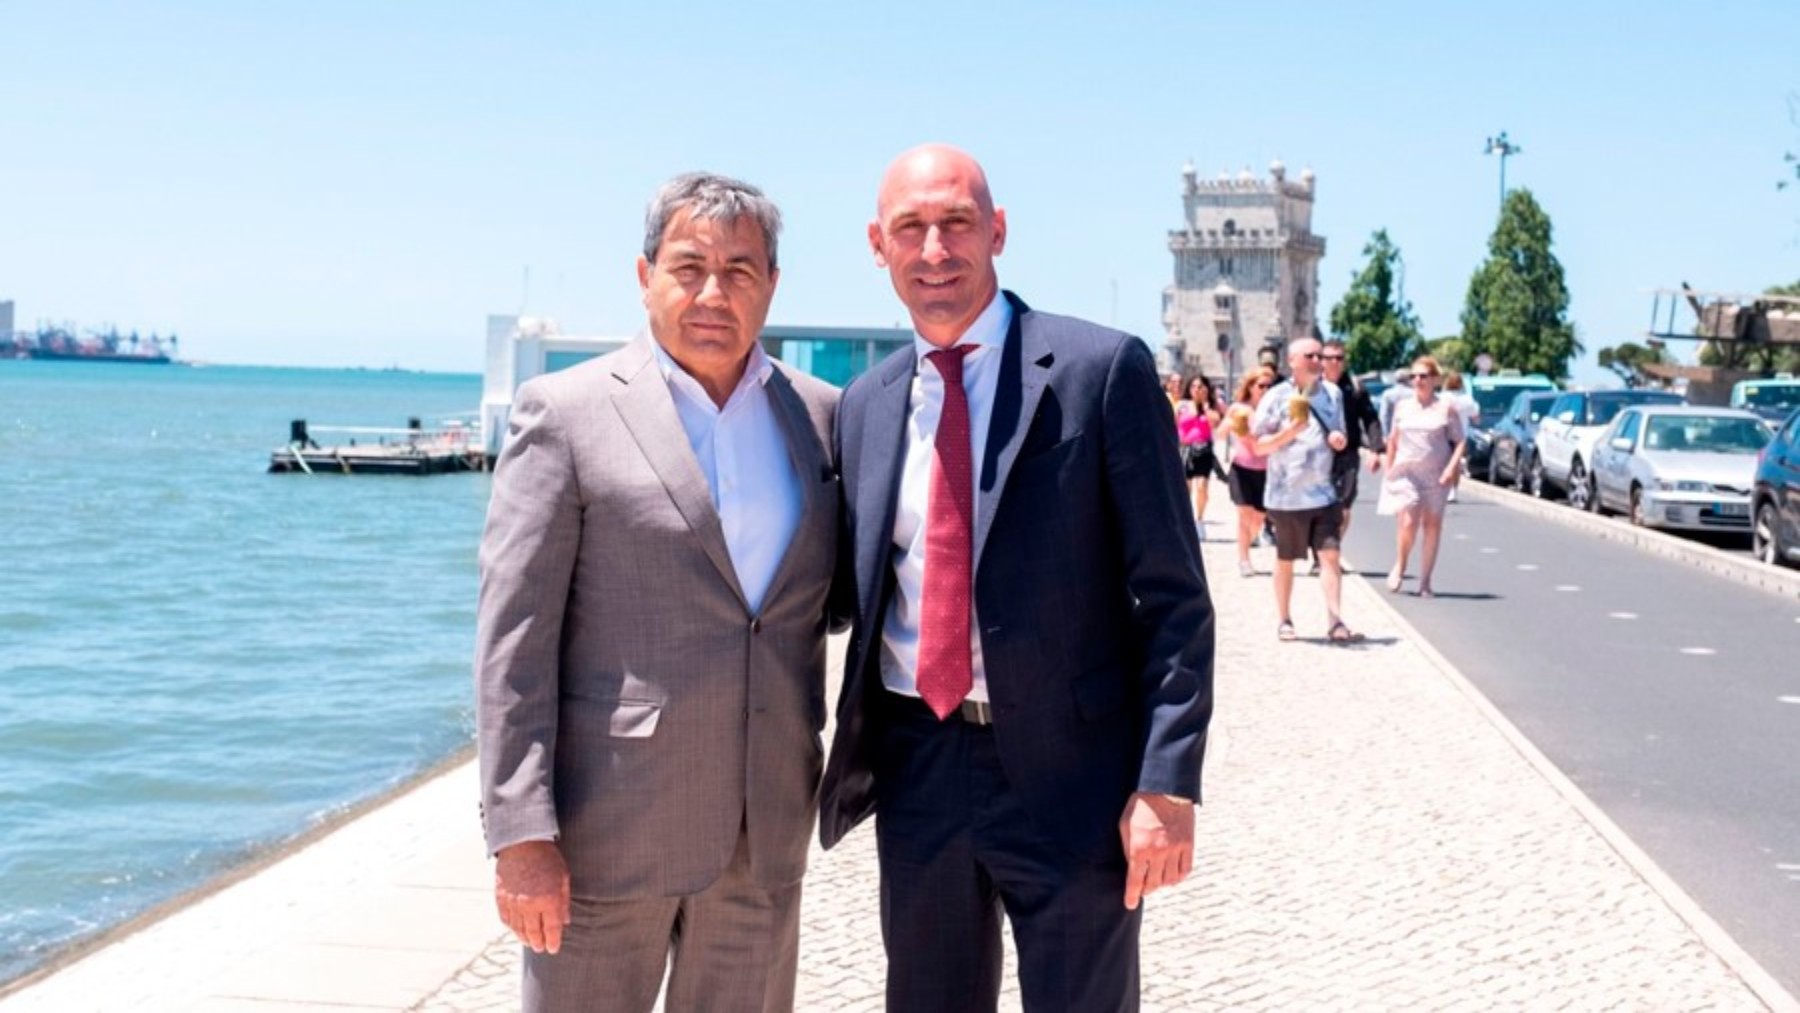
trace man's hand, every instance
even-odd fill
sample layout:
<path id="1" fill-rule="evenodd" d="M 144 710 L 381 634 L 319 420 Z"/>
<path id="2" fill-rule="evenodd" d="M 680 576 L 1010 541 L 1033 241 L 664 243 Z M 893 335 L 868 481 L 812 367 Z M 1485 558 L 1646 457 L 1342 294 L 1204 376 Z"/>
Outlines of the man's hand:
<path id="1" fill-rule="evenodd" d="M 1173 801 L 1161 795 L 1139 792 L 1129 798 L 1119 825 L 1124 852 L 1128 862 L 1124 903 L 1127 909 L 1136 910 L 1141 898 L 1163 887 L 1176 885 L 1187 876 L 1191 868 L 1194 825 L 1194 805 Z"/>
<path id="2" fill-rule="evenodd" d="M 570 920 L 570 881 L 566 864 L 557 844 L 549 841 L 531 841 L 508 846 L 497 853 L 495 895 L 500 919 L 534 952 L 556 954 L 560 948 L 563 930 Z"/>
<path id="3" fill-rule="evenodd" d="M 1346 434 L 1340 431 L 1330 431 L 1327 436 L 1327 445 L 1334 451 L 1343 451 L 1347 445 L 1347 438 Z"/>

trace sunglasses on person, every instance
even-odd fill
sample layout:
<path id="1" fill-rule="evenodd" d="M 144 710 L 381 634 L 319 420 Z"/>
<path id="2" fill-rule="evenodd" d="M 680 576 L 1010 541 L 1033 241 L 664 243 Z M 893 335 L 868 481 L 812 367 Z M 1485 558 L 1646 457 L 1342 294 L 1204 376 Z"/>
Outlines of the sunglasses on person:
<path id="1" fill-rule="evenodd" d="M 1436 379 L 1436 374 L 1425 372 L 1415 372 L 1410 375 L 1411 380 L 1415 382 L 1423 380 L 1431 380 Z"/>
<path id="2" fill-rule="evenodd" d="M 1322 356 L 1324 361 L 1343 361 L 1346 356 L 1339 354 L 1326 354 Z"/>
<path id="3" fill-rule="evenodd" d="M 1258 381 L 1252 385 L 1254 389 L 1269 389 L 1273 384 L 1269 381 Z"/>

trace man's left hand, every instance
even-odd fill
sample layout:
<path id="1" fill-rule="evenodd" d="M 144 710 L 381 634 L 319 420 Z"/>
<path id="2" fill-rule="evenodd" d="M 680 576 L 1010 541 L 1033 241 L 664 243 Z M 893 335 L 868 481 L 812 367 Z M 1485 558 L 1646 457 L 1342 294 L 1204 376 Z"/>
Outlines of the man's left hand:
<path id="1" fill-rule="evenodd" d="M 1328 446 L 1334 451 L 1343 451 L 1347 445 L 1347 438 L 1344 432 L 1338 431 L 1330 431 L 1327 437 Z"/>
<path id="2" fill-rule="evenodd" d="M 1194 826 L 1194 805 L 1153 793 L 1137 792 L 1128 801 L 1119 825 L 1124 852 L 1128 863 L 1124 901 L 1125 908 L 1135 910 L 1142 898 L 1161 888 L 1174 885 L 1186 878 L 1191 868 Z"/>

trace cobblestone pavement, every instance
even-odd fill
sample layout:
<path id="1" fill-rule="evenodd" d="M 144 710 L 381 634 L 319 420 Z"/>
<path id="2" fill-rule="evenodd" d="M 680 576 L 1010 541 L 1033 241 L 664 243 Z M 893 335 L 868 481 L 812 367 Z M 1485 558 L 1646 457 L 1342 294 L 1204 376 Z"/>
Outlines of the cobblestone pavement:
<path id="1" fill-rule="evenodd" d="M 1759 1010 L 1768 1008 L 1525 756 L 1430 653 L 1407 641 L 1402 624 L 1360 578 L 1346 581 L 1346 618 L 1370 638 L 1356 647 L 1330 646 L 1316 580 L 1298 579 L 1294 605 L 1301 641 L 1279 643 L 1269 577 L 1240 578 L 1230 544 L 1210 541 L 1204 548 L 1218 613 L 1217 710 L 1207 763 L 1193 878 L 1149 900 L 1143 938 L 1144 1008 L 1157 1011 L 1256 1010 Z M 883 974 L 872 835 L 865 825 L 833 853 L 815 853 L 806 884 L 798 1006 L 811 1011 L 880 1010 Z M 513 1010 L 518 998 L 517 945 L 499 935 L 475 961 L 415 1010 L 440 1011 Z M 1010 980 L 1001 1008 L 1020 1008 Z M 1256 550 L 1257 566 L 1266 574 L 1270 550 Z"/>

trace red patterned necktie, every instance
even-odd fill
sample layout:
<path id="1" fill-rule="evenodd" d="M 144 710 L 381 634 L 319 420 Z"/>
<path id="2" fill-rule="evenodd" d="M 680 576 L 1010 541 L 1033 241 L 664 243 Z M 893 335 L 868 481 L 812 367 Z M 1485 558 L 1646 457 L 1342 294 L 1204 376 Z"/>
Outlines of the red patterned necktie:
<path id="1" fill-rule="evenodd" d="M 926 547 L 916 681 L 920 697 L 942 720 L 958 708 L 972 687 L 971 630 L 971 597 L 973 493 L 969 410 L 962 380 L 964 357 L 978 346 L 963 345 L 928 353 L 927 358 L 943 377 L 944 395 L 934 440 L 926 525 Z"/>

